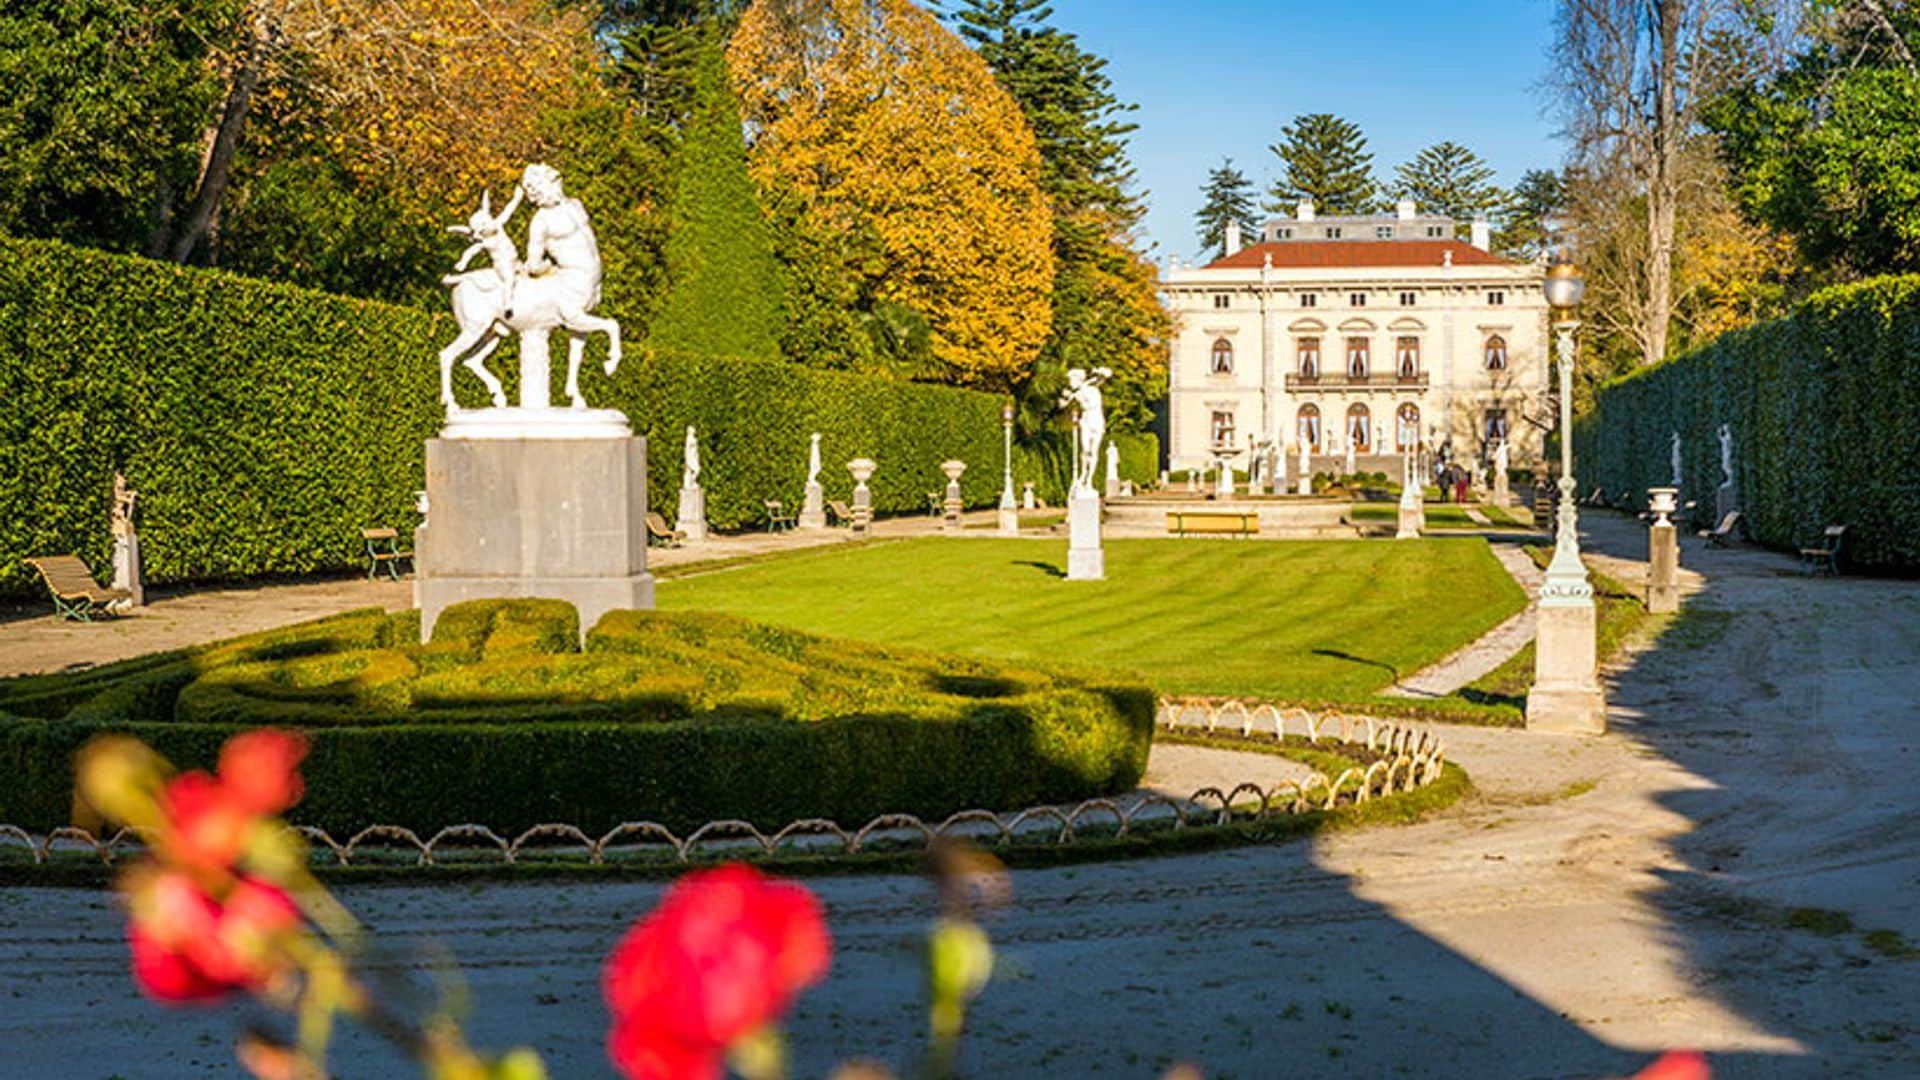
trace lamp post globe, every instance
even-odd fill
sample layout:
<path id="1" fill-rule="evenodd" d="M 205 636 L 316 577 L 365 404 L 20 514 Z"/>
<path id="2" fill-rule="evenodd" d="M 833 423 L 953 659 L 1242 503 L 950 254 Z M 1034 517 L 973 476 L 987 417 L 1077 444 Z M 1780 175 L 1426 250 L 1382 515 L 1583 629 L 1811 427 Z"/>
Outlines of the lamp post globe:
<path id="1" fill-rule="evenodd" d="M 1547 270 L 1543 287 L 1546 299 L 1558 317 L 1563 316 L 1581 303 L 1584 293 L 1584 279 L 1576 265 L 1562 256 L 1554 261 Z"/>

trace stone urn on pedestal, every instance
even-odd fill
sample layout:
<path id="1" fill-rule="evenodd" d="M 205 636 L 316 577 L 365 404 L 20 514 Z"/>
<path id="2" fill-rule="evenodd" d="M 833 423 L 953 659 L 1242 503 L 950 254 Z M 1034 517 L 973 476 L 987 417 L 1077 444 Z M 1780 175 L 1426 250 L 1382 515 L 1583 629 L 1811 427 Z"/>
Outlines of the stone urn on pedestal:
<path id="1" fill-rule="evenodd" d="M 865 536 L 870 532 L 872 519 L 871 493 L 866 483 L 876 471 L 877 464 L 873 459 L 862 457 L 847 462 L 846 467 L 855 482 L 851 507 L 853 518 L 851 529 L 855 535 Z"/>
<path id="2" fill-rule="evenodd" d="M 1678 611 L 1677 573 L 1679 557 L 1677 530 L 1670 517 L 1677 507 L 1678 488 L 1670 487 L 1649 488 L 1650 509 L 1656 516 L 1649 530 L 1649 570 L 1646 602 L 1648 613 L 1669 614 Z"/>
<path id="3" fill-rule="evenodd" d="M 965 462 L 953 458 L 942 463 L 940 467 L 948 482 L 944 491 L 942 531 L 949 533 L 959 533 L 962 529 L 963 498 L 959 481 L 967 467 Z"/>

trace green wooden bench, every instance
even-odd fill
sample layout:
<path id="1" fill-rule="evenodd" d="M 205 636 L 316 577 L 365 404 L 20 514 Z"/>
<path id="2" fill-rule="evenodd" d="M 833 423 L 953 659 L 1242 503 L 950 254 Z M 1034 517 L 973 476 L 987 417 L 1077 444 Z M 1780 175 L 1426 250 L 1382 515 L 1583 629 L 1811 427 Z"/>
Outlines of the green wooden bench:
<path id="1" fill-rule="evenodd" d="M 1246 538 L 1259 532 L 1259 516 L 1257 512 L 1246 512 L 1211 510 L 1199 511 L 1168 510 L 1166 514 L 1167 530 L 1179 536 L 1206 534 L 1230 534 Z"/>
<path id="2" fill-rule="evenodd" d="M 650 512 L 645 516 L 649 535 L 649 543 L 667 547 L 678 547 L 685 538 L 684 532 L 670 528 L 662 515 L 657 512 Z"/>
<path id="3" fill-rule="evenodd" d="M 86 566 L 76 555 L 30 557 L 24 561 L 36 569 L 52 595 L 57 615 L 63 619 L 90 622 L 98 615 L 117 615 L 114 604 L 132 599 L 128 590 L 100 586 Z"/>
<path id="4" fill-rule="evenodd" d="M 765 500 L 764 505 L 767 516 L 767 529 L 769 533 L 784 531 L 791 531 L 795 526 L 795 519 L 794 515 L 786 511 L 782 502 L 775 500 Z"/>
<path id="5" fill-rule="evenodd" d="M 836 500 L 827 500 L 826 507 L 832 516 L 840 525 L 851 526 L 854 521 L 854 514 L 844 501 Z"/>
<path id="6" fill-rule="evenodd" d="M 361 529 L 361 535 L 369 562 L 367 576 L 372 581 L 383 566 L 392 580 L 399 580 L 401 576 L 400 563 L 413 560 L 413 552 L 400 548 L 398 541 L 400 533 L 394 528 Z"/>
<path id="7" fill-rule="evenodd" d="M 1707 541 L 1708 547 L 1726 548 L 1736 539 L 1742 516 L 1740 511 L 1729 511 L 1715 529 L 1699 531 L 1699 537 Z"/>
<path id="8" fill-rule="evenodd" d="M 1825 573 L 1830 576 L 1838 576 L 1838 558 L 1847 526 L 1835 525 L 1824 529 L 1822 546 L 1799 549 L 1802 571 L 1811 574 Z"/>

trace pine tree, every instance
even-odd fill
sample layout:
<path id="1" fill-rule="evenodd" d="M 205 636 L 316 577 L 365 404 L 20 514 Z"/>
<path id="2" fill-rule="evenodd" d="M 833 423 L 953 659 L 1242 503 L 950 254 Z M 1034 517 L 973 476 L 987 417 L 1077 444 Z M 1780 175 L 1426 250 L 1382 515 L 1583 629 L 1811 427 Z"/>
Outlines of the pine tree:
<path id="1" fill-rule="evenodd" d="M 1053 290 L 1053 321 L 1034 368 L 1015 389 L 1022 402 L 1022 430 L 1031 430 L 1052 412 L 1067 368 L 1100 365 L 1116 370 L 1106 392 L 1110 421 L 1122 428 L 1147 420 L 1147 403 L 1163 393 L 1165 313 L 1156 300 L 1153 271 L 1131 233 L 1144 211 L 1127 154 L 1127 138 L 1137 127 L 1123 117 L 1135 108 L 1119 100 L 1105 71 L 1107 61 L 1084 50 L 1073 35 L 1048 24 L 1052 11 L 1043 0 L 958 0 L 949 18 L 1018 105 L 1034 133 L 1042 164 L 1040 184 L 1053 209 L 1053 246 L 1056 268 Z"/>
<path id="2" fill-rule="evenodd" d="M 1565 178 L 1556 170 L 1536 169 L 1525 172 L 1515 188 L 1494 238 L 1495 251 L 1503 255 L 1525 259 L 1536 259 L 1547 253 L 1554 241 L 1558 219 L 1567 211 L 1568 195 Z"/>
<path id="3" fill-rule="evenodd" d="M 1506 208 L 1508 194 L 1491 181 L 1495 170 L 1471 150 L 1451 141 L 1442 141 L 1420 151 L 1414 159 L 1397 167 L 1393 193 L 1396 198 L 1413 200 L 1422 211 L 1449 217 L 1464 226 L 1477 218 L 1487 218 Z"/>
<path id="4" fill-rule="evenodd" d="M 653 348 L 667 353 L 776 359 L 781 315 L 780 276 L 747 163 L 739 108 L 729 80 L 718 34 L 708 34 L 693 61 L 691 102 L 681 144 L 676 190 L 672 208 L 673 228 L 664 248 L 669 289 L 649 337 Z"/>
<path id="5" fill-rule="evenodd" d="M 1312 199 L 1318 213 L 1330 215 L 1370 214 L 1380 208 L 1379 186 L 1372 172 L 1373 155 L 1366 150 L 1366 140 L 1358 126 L 1329 113 L 1300 115 L 1282 129 L 1282 140 L 1269 148 L 1285 165 L 1285 175 L 1270 187 L 1267 208 L 1276 213 L 1291 212 L 1301 199 Z"/>
<path id="6" fill-rule="evenodd" d="M 1207 184 L 1203 187 L 1204 205 L 1195 213 L 1198 236 L 1203 250 L 1224 252 L 1226 226 L 1229 221 L 1238 221 L 1243 235 L 1252 236 L 1258 234 L 1258 225 L 1255 219 L 1252 184 L 1242 172 L 1234 168 L 1231 158 L 1225 158 L 1220 166 L 1210 171 Z"/>

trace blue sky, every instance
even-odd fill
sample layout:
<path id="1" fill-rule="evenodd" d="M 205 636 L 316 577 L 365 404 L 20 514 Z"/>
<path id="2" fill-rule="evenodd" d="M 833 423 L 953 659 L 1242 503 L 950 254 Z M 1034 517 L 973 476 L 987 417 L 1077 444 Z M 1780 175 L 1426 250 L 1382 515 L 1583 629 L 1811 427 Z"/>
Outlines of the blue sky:
<path id="1" fill-rule="evenodd" d="M 1108 69 L 1120 98 L 1139 104 L 1130 152 L 1151 207 L 1144 227 L 1157 261 L 1172 253 L 1192 257 L 1197 247 L 1193 220 L 1207 172 L 1226 155 L 1263 190 L 1275 178 L 1278 161 L 1268 150 L 1283 124 L 1301 112 L 1334 112 L 1364 129 L 1381 178 L 1426 145 L 1449 138 L 1475 150 L 1496 169 L 1498 182 L 1509 186 L 1528 168 L 1557 166 L 1562 153 L 1537 86 L 1546 70 L 1553 12 L 1551 0 L 1350 0 L 1307 4 L 1275 0 L 1054 0 L 1054 24 L 1077 35 L 1085 48 L 1111 61 Z"/>

